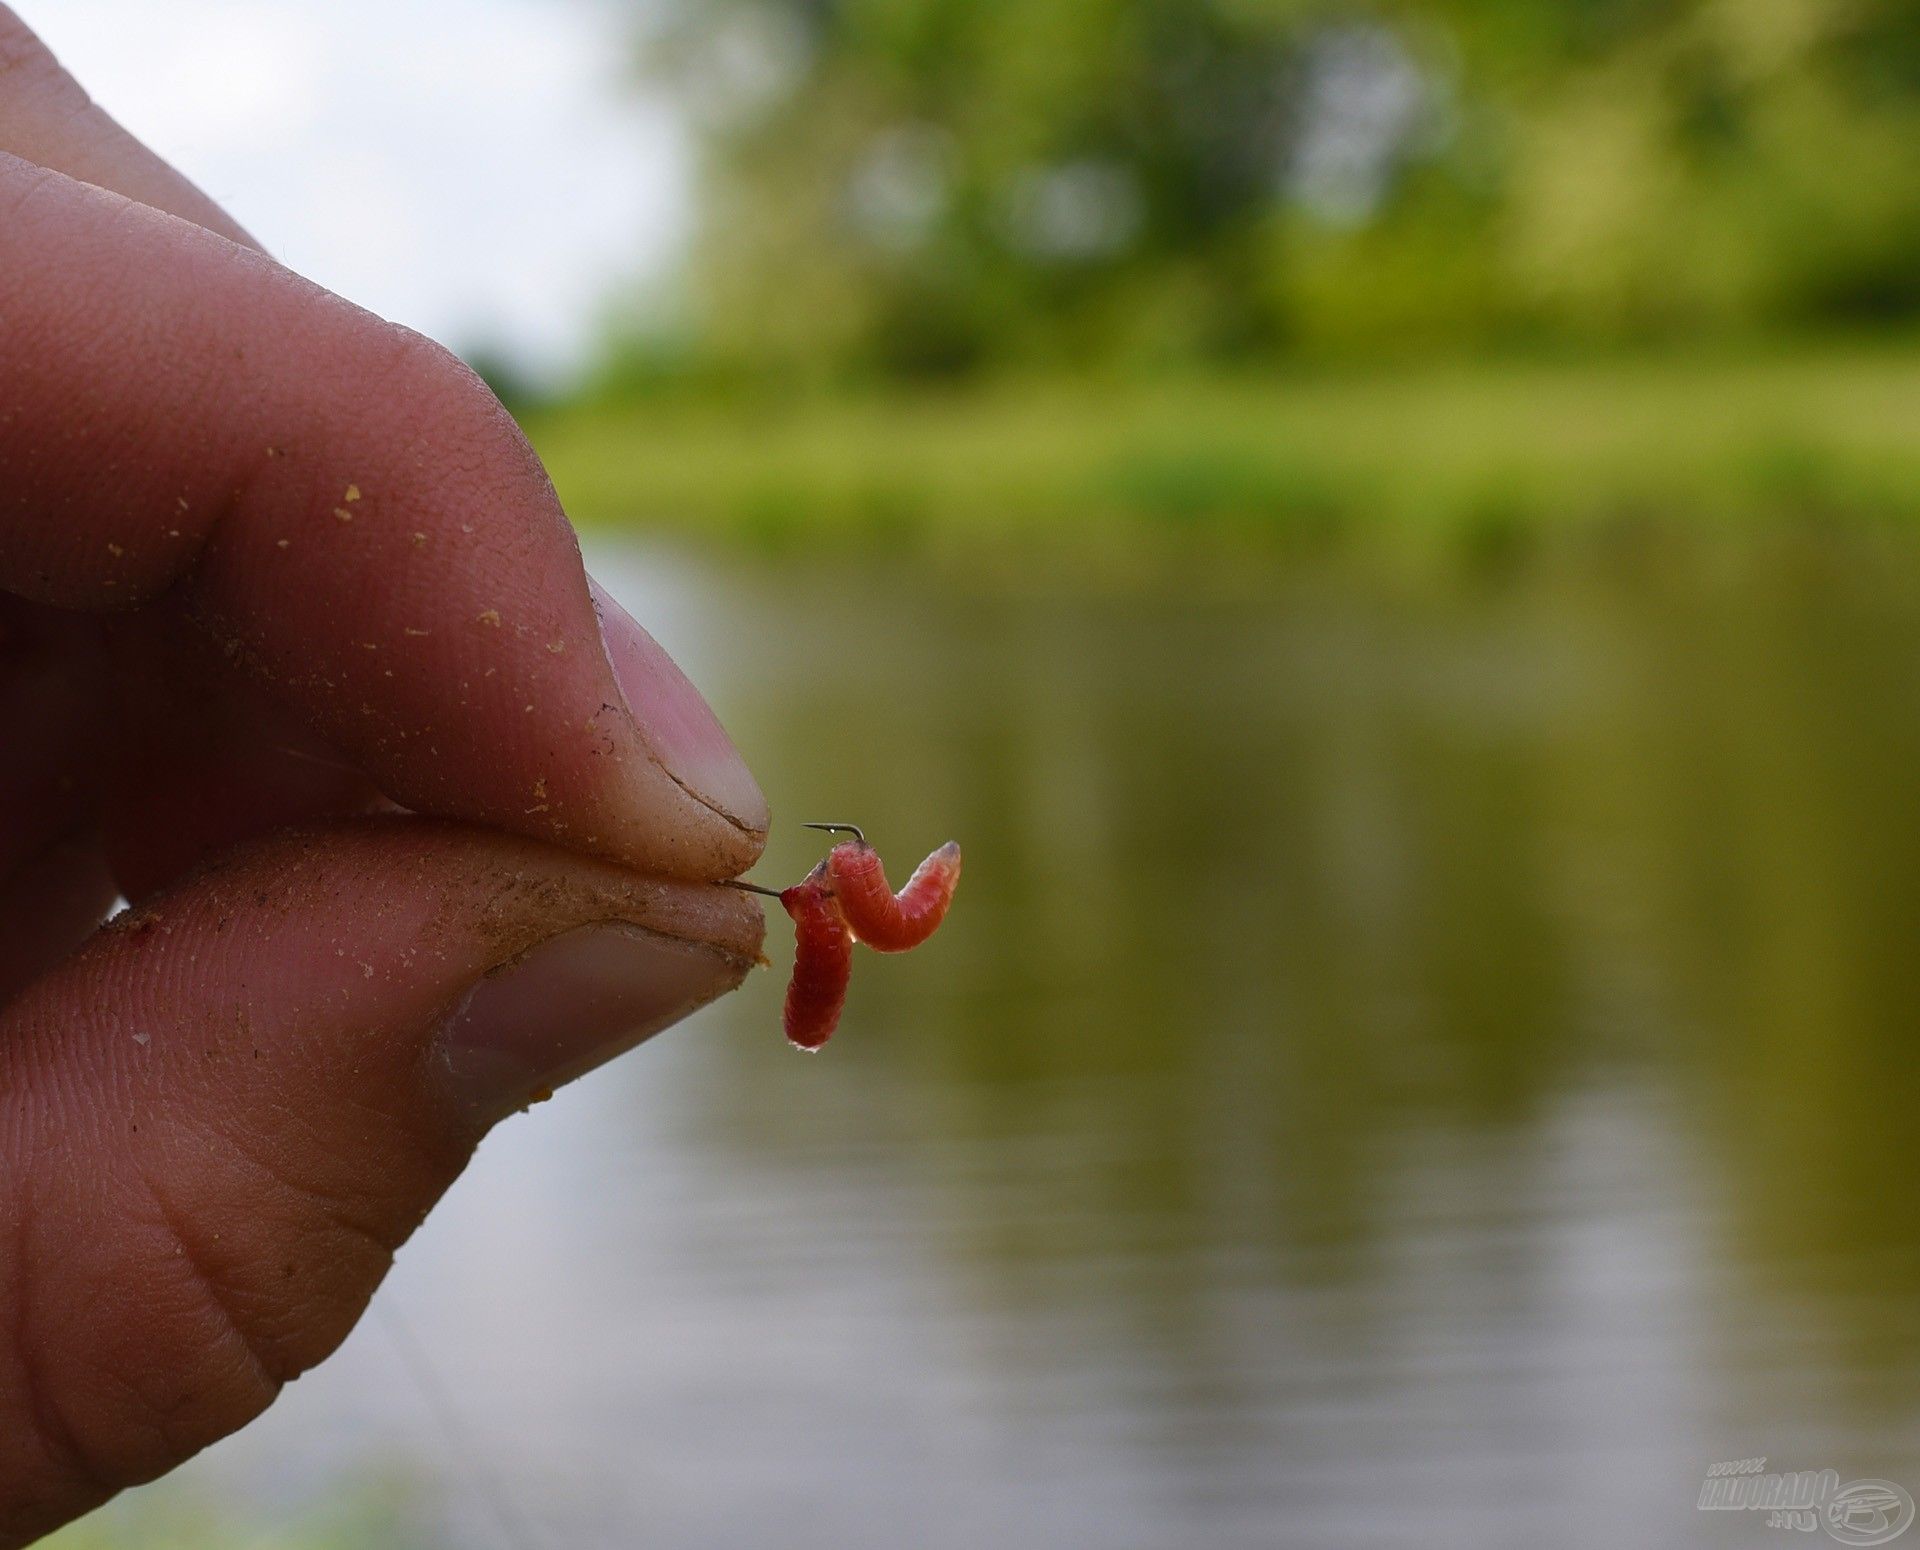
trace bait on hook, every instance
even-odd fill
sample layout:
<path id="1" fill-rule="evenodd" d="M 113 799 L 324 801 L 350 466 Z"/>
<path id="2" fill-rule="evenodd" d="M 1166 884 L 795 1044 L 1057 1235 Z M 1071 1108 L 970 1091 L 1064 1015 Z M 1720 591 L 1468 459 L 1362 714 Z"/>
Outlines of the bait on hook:
<path id="1" fill-rule="evenodd" d="M 827 880 L 826 862 L 820 863 L 804 880 L 779 894 L 780 902 L 794 922 L 796 943 L 794 966 L 783 1007 L 783 1024 L 786 1037 L 798 1048 L 816 1052 L 832 1034 L 841 1016 L 850 979 L 853 938 Z"/>
<path id="2" fill-rule="evenodd" d="M 947 842 L 924 860 L 897 894 L 891 890 L 878 852 L 863 840 L 836 845 L 827 858 L 827 873 L 834 894 L 856 938 L 877 951 L 891 953 L 912 950 L 932 935 L 945 917 L 961 872 L 961 850 L 955 842 Z"/>
<path id="3" fill-rule="evenodd" d="M 839 823 L 803 825 L 832 833 L 850 833 L 856 838 L 840 843 L 799 883 L 781 892 L 737 879 L 728 885 L 778 899 L 796 926 L 796 956 L 783 1010 L 786 1036 L 795 1046 L 811 1051 L 821 1048 L 838 1025 L 850 977 L 852 946 L 856 940 L 882 952 L 905 952 L 923 943 L 944 920 L 961 874 L 961 848 L 951 841 L 927 856 L 898 894 L 890 890 L 880 857 L 857 825 Z"/>

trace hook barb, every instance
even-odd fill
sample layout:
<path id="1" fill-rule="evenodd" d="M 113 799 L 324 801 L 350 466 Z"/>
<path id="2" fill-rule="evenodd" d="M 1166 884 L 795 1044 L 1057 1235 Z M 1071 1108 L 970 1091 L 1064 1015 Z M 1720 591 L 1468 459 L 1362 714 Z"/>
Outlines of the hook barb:
<path id="1" fill-rule="evenodd" d="M 849 823 L 804 823 L 802 827 L 833 833 L 843 832 L 850 833 L 863 845 L 868 843 L 862 829 L 857 825 Z"/>

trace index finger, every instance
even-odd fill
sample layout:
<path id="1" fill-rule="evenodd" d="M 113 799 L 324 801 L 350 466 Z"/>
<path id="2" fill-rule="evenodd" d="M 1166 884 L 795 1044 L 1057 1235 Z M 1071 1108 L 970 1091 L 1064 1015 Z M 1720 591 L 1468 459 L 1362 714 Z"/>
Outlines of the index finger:
<path id="1" fill-rule="evenodd" d="M 219 234 L 0 153 L 0 587 L 70 608 L 127 609 L 173 589 L 226 650 L 407 807 L 519 830 L 665 874 L 704 879 L 737 875 L 758 855 L 768 821 L 764 800 L 709 708 L 657 645 L 619 611 L 595 612 L 574 538 L 536 456 L 489 390 L 447 351 L 338 299 Z"/>

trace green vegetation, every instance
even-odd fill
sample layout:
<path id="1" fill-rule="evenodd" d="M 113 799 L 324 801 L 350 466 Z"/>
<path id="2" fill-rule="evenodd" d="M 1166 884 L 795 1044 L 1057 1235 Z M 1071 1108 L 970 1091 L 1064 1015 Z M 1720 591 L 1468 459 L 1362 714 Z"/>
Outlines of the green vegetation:
<path id="1" fill-rule="evenodd" d="M 1710 535 L 1781 520 L 1906 518 L 1919 512 L 1920 181 L 1908 169 L 1920 131 L 1920 10 L 1907 0 L 1311 0 L 662 0 L 634 11 L 638 50 L 656 86 L 679 100 L 698 148 L 697 227 L 679 282 L 615 333 L 580 399 L 533 412 L 533 434 L 575 516 L 785 552 L 860 547 L 1007 567 L 1167 566 L 1333 548 L 1503 556 L 1561 535 L 1667 523 Z"/>
<path id="2" fill-rule="evenodd" d="M 377 1480 L 339 1500 L 298 1513 L 282 1505 L 272 1510 L 248 1512 L 215 1503 L 203 1489 L 182 1485 L 176 1480 L 124 1495 L 93 1514 L 61 1530 L 44 1541 L 45 1550 L 349 1550 L 431 1550 L 443 1541 L 416 1528 L 406 1507 L 408 1492 L 393 1482 Z"/>
<path id="3" fill-rule="evenodd" d="M 1920 129 L 1920 10 L 1904 0 L 1502 0 L 1496 5 L 1359 0 L 663 0 L 635 13 L 640 54 L 656 84 L 679 99 L 700 152 L 696 231 L 679 285 L 616 335 L 578 400 L 532 411 L 532 431 L 574 516 L 784 552 L 857 547 L 1006 567 L 1152 567 L 1329 549 L 1503 556 L 1560 536 L 1670 523 L 1710 535 L 1783 520 L 1907 518 L 1920 512 L 1920 183 L 1907 170 Z"/>
<path id="4" fill-rule="evenodd" d="M 857 546 L 966 558 L 1082 562 L 1192 549 L 1215 537 L 1233 551 L 1337 547 L 1489 550 L 1561 529 L 1685 517 L 1692 526 L 1830 517 L 1920 516 L 1920 352 L 1860 346 L 1751 357 L 1423 366 L 1386 370 L 1107 383 L 1077 379 L 810 399 L 607 399 L 534 414 L 529 427 L 575 519 L 776 550 Z"/>
<path id="5" fill-rule="evenodd" d="M 1920 127 L 1920 9 L 1907 0 L 1022 0 L 659 0 L 641 9 L 642 51 L 657 82 L 684 102 L 701 151 L 700 234 L 688 275 L 685 360 L 721 373 L 864 381 L 1082 365 L 1240 364 L 1417 344 L 1453 350 L 1519 342 L 1699 341 L 1831 327 L 1882 326 L 1920 312 L 1920 181 L 1910 171 Z"/>

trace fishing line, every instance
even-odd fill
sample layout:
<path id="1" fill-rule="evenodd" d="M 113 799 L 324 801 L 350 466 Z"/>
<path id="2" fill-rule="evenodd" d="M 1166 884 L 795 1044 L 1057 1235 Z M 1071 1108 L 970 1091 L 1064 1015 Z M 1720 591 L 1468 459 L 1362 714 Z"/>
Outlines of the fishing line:
<path id="1" fill-rule="evenodd" d="M 477 1445 L 420 1340 L 403 1317 L 390 1290 L 375 1298 L 375 1311 L 380 1315 L 405 1368 L 419 1389 L 450 1451 L 457 1456 L 461 1470 L 495 1517 L 503 1543 L 511 1550 L 539 1550 L 540 1542 L 531 1522 L 516 1506 L 497 1472 L 487 1468 Z"/>

